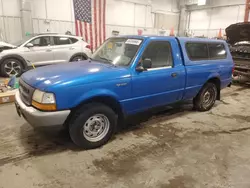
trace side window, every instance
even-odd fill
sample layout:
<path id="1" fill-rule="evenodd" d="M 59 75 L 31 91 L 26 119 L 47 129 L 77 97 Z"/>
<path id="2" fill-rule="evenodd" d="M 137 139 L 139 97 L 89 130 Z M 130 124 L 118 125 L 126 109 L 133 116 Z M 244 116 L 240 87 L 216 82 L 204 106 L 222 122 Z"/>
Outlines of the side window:
<path id="1" fill-rule="evenodd" d="M 78 43 L 78 39 L 74 38 L 70 38 L 72 44 L 76 43 L 77 41 Z"/>
<path id="2" fill-rule="evenodd" d="M 146 59 L 150 59 L 151 61 L 151 68 L 156 68 L 172 66 L 173 65 L 172 54 L 171 46 L 169 42 L 165 41 L 153 41 L 155 42 L 151 42 L 147 47 L 142 56 L 142 62 Z"/>
<path id="3" fill-rule="evenodd" d="M 220 43 L 209 43 L 208 45 L 209 51 L 209 55 L 211 59 L 225 59 L 227 54 L 226 55 L 226 51 L 224 45 Z"/>
<path id="4" fill-rule="evenodd" d="M 37 38 L 33 40 L 29 43 L 31 43 L 35 46 L 40 46 L 40 39 L 42 38 Z"/>
<path id="5" fill-rule="evenodd" d="M 54 44 L 57 45 L 67 45 L 71 44 L 71 42 L 69 38 L 67 37 L 54 37 Z"/>
<path id="6" fill-rule="evenodd" d="M 207 43 L 198 43 L 188 42 L 186 45 L 186 49 L 189 59 L 194 61 L 199 60 L 205 60 L 209 59 L 208 52 Z"/>
<path id="7" fill-rule="evenodd" d="M 39 47 L 49 46 L 50 44 L 50 37 L 49 36 L 45 36 L 43 37 L 39 37 L 31 41 L 30 44 L 31 42 L 34 46 Z"/>

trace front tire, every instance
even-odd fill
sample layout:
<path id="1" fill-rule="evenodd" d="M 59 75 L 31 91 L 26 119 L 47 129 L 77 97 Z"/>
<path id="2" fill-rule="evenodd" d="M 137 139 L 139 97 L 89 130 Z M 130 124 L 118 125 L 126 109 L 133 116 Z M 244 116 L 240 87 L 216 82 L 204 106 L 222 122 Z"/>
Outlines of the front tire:
<path id="1" fill-rule="evenodd" d="M 74 56 L 70 61 L 71 62 L 73 62 L 85 60 L 87 59 L 85 57 L 81 55 L 76 55 L 78 56 Z"/>
<path id="2" fill-rule="evenodd" d="M 7 58 L 9 59 L 4 60 L 0 67 L 0 71 L 2 75 L 2 76 L 7 77 L 15 76 L 19 77 L 23 72 L 23 66 L 21 62 L 17 59 L 11 58 Z"/>
<path id="3" fill-rule="evenodd" d="M 200 111 L 206 111 L 210 110 L 213 106 L 216 100 L 218 93 L 216 85 L 213 83 L 209 83 L 211 82 L 207 83 L 206 83 L 198 94 L 194 99 L 194 109 Z"/>
<path id="4" fill-rule="evenodd" d="M 72 117 L 69 124 L 69 133 L 72 140 L 75 144 L 82 148 L 87 149 L 93 149 L 101 146 L 108 142 L 112 136 L 114 132 L 117 122 L 117 116 L 113 110 L 107 106 L 100 103 L 90 103 L 83 106 L 78 110 L 75 113 Z"/>

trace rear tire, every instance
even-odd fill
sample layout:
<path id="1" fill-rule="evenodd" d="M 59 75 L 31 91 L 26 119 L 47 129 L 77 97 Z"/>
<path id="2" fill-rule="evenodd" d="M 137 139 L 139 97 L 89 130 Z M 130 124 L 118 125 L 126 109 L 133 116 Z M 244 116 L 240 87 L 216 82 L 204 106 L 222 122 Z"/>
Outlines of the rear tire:
<path id="1" fill-rule="evenodd" d="M 117 123 L 117 116 L 113 110 L 107 106 L 100 103 L 90 103 L 83 106 L 75 112 L 71 119 L 69 123 L 69 133 L 72 140 L 75 144 L 82 148 L 87 149 L 93 149 L 101 146 L 108 142 L 112 136 L 115 130 Z"/>
<path id="2" fill-rule="evenodd" d="M 213 106 L 216 100 L 218 93 L 216 85 L 214 83 L 208 82 L 210 83 L 206 83 L 198 94 L 194 99 L 193 101 L 194 105 L 194 109 L 200 111 L 206 111 L 210 110 Z"/>
<path id="3" fill-rule="evenodd" d="M 2 76 L 6 77 L 10 77 L 15 75 L 15 76 L 19 77 L 23 72 L 23 66 L 20 60 L 13 58 L 8 58 L 7 60 L 6 58 L 0 66 L 0 71 Z"/>

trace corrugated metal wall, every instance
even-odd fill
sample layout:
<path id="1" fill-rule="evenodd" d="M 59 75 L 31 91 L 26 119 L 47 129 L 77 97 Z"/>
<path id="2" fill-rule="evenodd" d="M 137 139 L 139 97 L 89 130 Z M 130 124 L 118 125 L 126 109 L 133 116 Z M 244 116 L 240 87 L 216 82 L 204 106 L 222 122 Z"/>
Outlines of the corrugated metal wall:
<path id="1" fill-rule="evenodd" d="M 162 28 L 169 29 L 174 28 L 176 30 L 178 29 L 179 15 L 179 14 L 175 13 L 177 14 L 168 14 L 156 13 L 155 16 L 155 28 Z"/>
<path id="2" fill-rule="evenodd" d="M 234 0 L 224 0 L 218 1 L 212 0 L 214 1 L 210 1 L 211 6 L 206 6 L 202 8 L 197 7 L 193 10 L 189 10 L 189 14 L 190 18 L 187 25 L 189 26 L 187 28 L 193 36 L 195 36 L 216 37 L 218 34 L 220 29 L 222 29 L 222 34 L 225 34 L 225 28 L 234 23 L 241 22 L 243 22 L 244 18 L 245 9 L 244 0 L 232 1 Z"/>
<path id="3" fill-rule="evenodd" d="M 33 25 L 33 29 L 34 33 L 41 33 L 50 32 L 61 33 L 65 33 L 66 31 L 70 31 L 71 33 L 75 33 L 75 26 L 74 22 L 61 20 L 50 20 L 34 18 L 32 20 Z"/>
<path id="4" fill-rule="evenodd" d="M 20 17 L 4 16 L 0 16 L 0 39 L 7 42 L 14 42 L 22 39 L 22 32 L 21 23 L 21 19 Z"/>

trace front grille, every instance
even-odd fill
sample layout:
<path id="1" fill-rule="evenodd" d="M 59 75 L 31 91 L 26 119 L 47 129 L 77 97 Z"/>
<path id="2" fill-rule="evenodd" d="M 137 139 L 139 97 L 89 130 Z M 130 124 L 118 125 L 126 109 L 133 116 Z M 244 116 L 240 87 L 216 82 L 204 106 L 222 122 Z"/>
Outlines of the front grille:
<path id="1" fill-rule="evenodd" d="M 27 84 L 21 79 L 19 81 L 19 90 L 21 99 L 26 105 L 30 106 L 32 101 L 32 96 L 35 89 L 30 86 Z"/>

